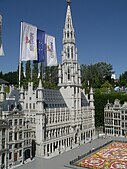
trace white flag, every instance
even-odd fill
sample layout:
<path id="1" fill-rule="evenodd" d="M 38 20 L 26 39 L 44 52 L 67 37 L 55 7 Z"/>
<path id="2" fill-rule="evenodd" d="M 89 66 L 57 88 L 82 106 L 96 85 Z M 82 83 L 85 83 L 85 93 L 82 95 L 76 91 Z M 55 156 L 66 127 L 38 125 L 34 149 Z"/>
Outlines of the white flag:
<path id="1" fill-rule="evenodd" d="M 0 56 L 3 56 L 4 54 L 2 42 L 2 16 L 0 14 Z"/>
<path id="2" fill-rule="evenodd" d="M 21 37 L 20 42 L 20 60 L 23 61 L 33 60 L 37 60 L 37 27 L 24 22 L 21 22 L 21 35 L 20 39 Z"/>
<path id="3" fill-rule="evenodd" d="M 47 66 L 57 66 L 57 62 L 56 51 L 55 41 L 55 37 L 51 36 L 46 34 L 45 36 L 46 50 L 46 57 L 47 61 L 46 59 L 47 63 Z"/>

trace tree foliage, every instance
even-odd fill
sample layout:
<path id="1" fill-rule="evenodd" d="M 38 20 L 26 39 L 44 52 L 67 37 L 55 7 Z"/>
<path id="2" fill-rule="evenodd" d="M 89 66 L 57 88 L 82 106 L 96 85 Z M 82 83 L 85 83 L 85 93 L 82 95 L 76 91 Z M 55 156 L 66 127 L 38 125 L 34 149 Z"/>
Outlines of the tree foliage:
<path id="1" fill-rule="evenodd" d="M 109 80 L 107 81 L 111 82 L 111 76 L 113 72 L 113 68 L 111 64 L 108 64 L 104 62 L 99 62 L 93 65 L 92 64 L 90 65 L 81 65 L 81 69 L 82 81 L 83 87 L 87 87 L 88 85 L 88 81 L 90 85 L 95 88 L 100 88 L 101 86 L 105 81 L 105 80 Z"/>
<path id="2" fill-rule="evenodd" d="M 115 99 L 119 99 L 122 105 L 126 100 L 127 102 L 127 96 L 125 93 L 121 92 L 113 92 L 112 87 L 113 89 L 112 83 L 111 76 L 113 72 L 112 64 L 108 64 L 104 62 L 99 62 L 97 63 L 92 65 L 86 65 L 82 64 L 81 66 L 82 82 L 82 87 L 86 89 L 86 91 L 89 90 L 89 83 L 95 90 L 94 98 L 95 100 L 95 121 L 96 127 L 103 126 L 104 124 L 104 108 L 107 103 L 107 99 L 108 100 L 112 103 L 113 103 Z M 57 89 L 58 79 L 58 68 L 57 66 L 49 67 L 43 67 L 42 62 L 40 65 L 40 78 L 44 77 L 43 78 L 43 80 L 42 80 L 44 88 Z M 18 69 L 17 71 L 5 73 L 5 75 L 1 70 L 0 74 L 0 78 L 1 78 L 16 86 L 18 86 Z M 26 88 L 29 81 L 30 83 L 31 79 L 31 65 L 29 60 L 26 64 L 26 77 L 24 77 L 23 69 L 23 63 L 21 66 L 21 84 L 23 84 L 24 88 Z M 32 80 L 34 83 L 34 87 L 38 87 L 38 64 L 34 62 L 33 64 L 32 73 Z M 120 75 L 119 81 L 118 84 L 122 86 L 127 86 L 127 71 L 124 72 L 124 73 Z"/>
<path id="3" fill-rule="evenodd" d="M 0 79 L 3 79 L 3 72 L 1 70 L 0 75 Z"/>
<path id="4" fill-rule="evenodd" d="M 44 72 L 44 67 L 42 62 L 41 61 L 40 68 L 40 78 L 43 82 Z"/>
<path id="5" fill-rule="evenodd" d="M 32 80 L 34 88 L 37 88 L 38 86 L 39 81 L 38 76 L 38 62 L 37 61 L 33 61 L 33 65 L 32 74 Z"/>
<path id="6" fill-rule="evenodd" d="M 100 92 L 102 92 L 105 93 L 103 92 L 107 93 L 111 92 L 113 88 L 111 84 L 110 84 L 108 80 L 107 80 L 101 85 Z"/>
<path id="7" fill-rule="evenodd" d="M 30 61 L 27 61 L 26 66 L 26 81 L 29 82 L 31 81 L 31 66 Z"/>
<path id="8" fill-rule="evenodd" d="M 53 66 L 51 67 L 46 67 L 45 70 L 45 77 L 43 83 L 44 87 L 47 88 L 57 89 L 58 87 L 57 88 L 58 80 L 58 67 L 57 66 Z"/>
<path id="9" fill-rule="evenodd" d="M 7 81 L 11 84 L 15 84 L 17 87 L 18 83 L 18 71 L 14 71 L 16 72 L 12 72 L 6 73 L 4 74 L 3 79 Z"/>
<path id="10" fill-rule="evenodd" d="M 27 61 L 26 64 L 25 77 L 23 80 L 23 87 L 26 88 L 27 88 L 28 84 L 28 82 L 31 82 L 31 65 L 30 61 Z"/>
<path id="11" fill-rule="evenodd" d="M 126 71 L 120 75 L 119 80 L 119 85 L 122 86 L 126 86 L 127 88 L 127 71 Z"/>

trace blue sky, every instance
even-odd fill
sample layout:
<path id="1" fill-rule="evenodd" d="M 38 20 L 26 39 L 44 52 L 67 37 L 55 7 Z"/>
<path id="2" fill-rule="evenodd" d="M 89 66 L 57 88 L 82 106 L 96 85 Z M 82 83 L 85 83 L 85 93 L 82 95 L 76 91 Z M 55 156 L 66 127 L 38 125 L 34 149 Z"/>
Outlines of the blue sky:
<path id="1" fill-rule="evenodd" d="M 93 64 L 100 61 L 106 62 L 112 64 L 117 76 L 127 70 L 127 0 L 71 0 L 71 7 L 76 39 L 76 45 L 78 49 L 78 60 L 80 64 Z M 0 55 L 0 71 L 4 72 L 13 71 L 17 70 L 19 57 L 20 30 L 20 21 L 24 21 L 32 24 L 52 35 L 56 37 L 56 42 L 58 62 L 61 63 L 62 39 L 62 34 L 65 20 L 66 8 L 66 0 L 4 0 L 0 0 L 0 13 L 3 17 L 3 30 L 2 35 L 3 43 L 5 54 L 2 58 Z"/>

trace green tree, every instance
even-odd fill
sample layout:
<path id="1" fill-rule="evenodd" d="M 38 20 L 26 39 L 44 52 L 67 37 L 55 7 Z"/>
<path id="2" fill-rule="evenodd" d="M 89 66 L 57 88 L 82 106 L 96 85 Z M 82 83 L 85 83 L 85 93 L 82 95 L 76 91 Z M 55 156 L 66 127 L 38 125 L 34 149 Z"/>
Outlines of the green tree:
<path id="1" fill-rule="evenodd" d="M 27 82 L 31 81 L 31 66 L 30 61 L 27 61 L 26 66 L 26 78 Z"/>
<path id="2" fill-rule="evenodd" d="M 27 88 L 28 84 L 29 81 L 30 83 L 31 79 L 31 66 L 30 61 L 27 61 L 26 64 L 26 76 L 23 83 L 24 88 Z"/>
<path id="3" fill-rule="evenodd" d="M 113 72 L 113 69 L 111 64 L 108 64 L 104 62 L 99 62 L 93 65 L 92 64 L 90 65 L 81 65 L 81 69 L 82 81 L 83 86 L 88 87 L 88 82 L 89 80 L 89 84 L 95 88 L 100 88 L 101 86 L 105 81 L 105 80 L 109 80 L 107 81 L 111 82 L 111 76 Z"/>
<path id="4" fill-rule="evenodd" d="M 3 77 L 3 72 L 1 70 L 0 75 L 0 79 L 4 78 Z"/>
<path id="5" fill-rule="evenodd" d="M 6 73 L 3 75 L 3 79 L 7 81 L 11 84 L 16 85 L 14 86 L 18 86 L 18 71 L 13 71 L 15 72 L 10 72 Z"/>
<path id="6" fill-rule="evenodd" d="M 21 85 L 23 85 L 24 77 L 25 79 L 24 75 L 24 72 L 23 61 L 21 64 Z"/>
<path id="7" fill-rule="evenodd" d="M 32 80 L 34 88 L 37 88 L 38 86 L 39 81 L 38 76 L 38 62 L 37 61 L 33 61 L 33 65 L 32 74 Z"/>
<path id="8" fill-rule="evenodd" d="M 120 86 L 127 86 L 127 71 L 125 71 L 125 72 L 121 74 L 119 78 L 119 82 Z"/>
<path id="9" fill-rule="evenodd" d="M 42 76 L 43 72 L 42 71 L 42 67 L 43 65 L 41 61 L 40 68 L 40 78 L 43 82 Z"/>
<path id="10" fill-rule="evenodd" d="M 104 79 L 109 81 L 110 83 L 111 79 L 111 75 L 114 73 L 113 68 L 111 64 L 107 64 L 106 62 L 99 62 L 95 64 L 95 65 L 98 75 L 99 78 L 102 82 Z"/>
<path id="11" fill-rule="evenodd" d="M 46 67 L 45 70 L 45 80 L 43 81 L 44 85 L 45 88 L 49 88 L 56 89 L 58 88 L 57 83 L 58 85 L 58 67 L 57 66 L 54 66 L 50 67 Z"/>
<path id="12" fill-rule="evenodd" d="M 105 84 L 102 84 L 100 89 L 102 93 L 103 92 L 107 92 L 107 93 L 111 92 L 113 88 L 111 84 L 110 84 L 108 80 L 107 80 L 103 83 Z"/>
<path id="13" fill-rule="evenodd" d="M 45 66 L 43 62 L 41 62 L 40 67 L 40 78 L 42 81 L 43 83 L 45 80 Z"/>

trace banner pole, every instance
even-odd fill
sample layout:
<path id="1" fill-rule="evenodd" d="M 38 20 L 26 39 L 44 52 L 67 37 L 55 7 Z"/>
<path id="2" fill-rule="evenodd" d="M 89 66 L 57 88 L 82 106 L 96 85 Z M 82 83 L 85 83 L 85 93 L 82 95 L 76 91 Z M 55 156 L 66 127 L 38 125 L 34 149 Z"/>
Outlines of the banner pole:
<path id="1" fill-rule="evenodd" d="M 21 21 L 21 25 L 20 36 L 20 52 L 19 65 L 19 88 L 20 90 L 21 80 L 21 58 L 22 52 L 21 54 L 22 46 L 22 23 Z"/>

